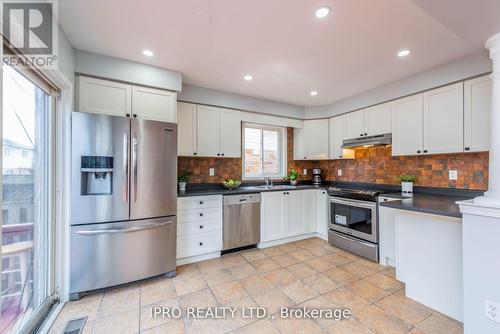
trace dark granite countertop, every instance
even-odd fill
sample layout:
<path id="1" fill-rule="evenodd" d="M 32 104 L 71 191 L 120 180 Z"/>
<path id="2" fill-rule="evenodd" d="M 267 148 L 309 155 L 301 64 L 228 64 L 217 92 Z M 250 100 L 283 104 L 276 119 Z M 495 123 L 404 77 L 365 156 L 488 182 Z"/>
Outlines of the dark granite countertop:
<path id="1" fill-rule="evenodd" d="M 462 218 L 459 207 L 456 203 L 458 201 L 471 199 L 472 197 L 458 196 L 439 194 L 414 193 L 412 197 L 403 197 L 401 193 L 390 193 L 381 195 L 385 197 L 401 198 L 400 200 L 381 202 L 380 206 L 388 207 L 397 209 L 420 212 L 424 213 Z"/>
<path id="2" fill-rule="evenodd" d="M 200 196 L 217 195 L 231 195 L 246 194 L 266 192 L 275 191 L 289 191 L 311 189 L 326 189 L 326 186 L 321 185 L 317 186 L 311 185 L 298 185 L 293 187 L 289 186 L 286 188 L 279 188 L 261 189 L 254 186 L 241 186 L 233 190 L 230 190 L 221 186 L 206 187 L 204 188 L 187 189 L 186 191 L 178 191 L 178 197 Z"/>

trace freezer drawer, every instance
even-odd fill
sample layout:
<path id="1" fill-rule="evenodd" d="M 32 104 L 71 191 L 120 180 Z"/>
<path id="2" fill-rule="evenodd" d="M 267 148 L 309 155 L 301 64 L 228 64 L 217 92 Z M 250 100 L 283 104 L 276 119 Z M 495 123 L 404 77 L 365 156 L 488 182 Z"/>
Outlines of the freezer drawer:
<path id="1" fill-rule="evenodd" d="M 70 292 L 72 296 L 79 293 L 127 283 L 162 274 L 176 270 L 176 216 L 166 217 L 146 220 L 75 226 L 71 226 L 71 251 Z"/>

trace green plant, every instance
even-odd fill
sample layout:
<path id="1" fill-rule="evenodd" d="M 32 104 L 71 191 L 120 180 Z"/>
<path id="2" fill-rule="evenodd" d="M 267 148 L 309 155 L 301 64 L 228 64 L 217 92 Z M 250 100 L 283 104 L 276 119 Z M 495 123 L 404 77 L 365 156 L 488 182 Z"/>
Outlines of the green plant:
<path id="1" fill-rule="evenodd" d="M 284 178 L 285 180 L 296 181 L 300 175 L 295 169 L 291 169 L 287 177 Z"/>
<path id="2" fill-rule="evenodd" d="M 399 179 L 400 179 L 401 182 L 415 182 L 416 180 L 416 176 L 414 175 L 408 174 L 404 174 L 406 175 L 401 175 Z"/>
<path id="3" fill-rule="evenodd" d="M 184 170 L 178 177 L 178 182 L 187 182 L 189 181 L 189 177 L 191 173 L 190 172 L 188 169 Z"/>

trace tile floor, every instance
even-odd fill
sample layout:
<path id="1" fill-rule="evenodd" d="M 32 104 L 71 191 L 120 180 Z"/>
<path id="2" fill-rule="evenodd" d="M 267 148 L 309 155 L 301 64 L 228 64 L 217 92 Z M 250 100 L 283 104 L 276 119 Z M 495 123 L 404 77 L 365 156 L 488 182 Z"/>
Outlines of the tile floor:
<path id="1" fill-rule="evenodd" d="M 83 333 L 254 333 L 329 333 L 350 334 L 373 333 L 451 334 L 463 332 L 463 325 L 404 296 L 404 284 L 396 280 L 394 268 L 385 267 L 334 247 L 317 237 L 260 250 L 250 250 L 226 255 L 220 258 L 178 267 L 178 274 L 174 279 L 161 278 L 88 296 L 78 301 L 67 303 L 53 325 L 50 333 L 61 333 L 68 320 L 84 316 L 89 316 Z M 302 306 L 320 309 L 346 307 L 352 311 L 352 317 L 347 320 L 336 321 L 328 319 L 246 319 L 238 313 L 234 318 L 218 319 L 188 319 L 151 318 L 151 308 L 155 306 L 263 306 L 272 314 L 282 306 Z"/>

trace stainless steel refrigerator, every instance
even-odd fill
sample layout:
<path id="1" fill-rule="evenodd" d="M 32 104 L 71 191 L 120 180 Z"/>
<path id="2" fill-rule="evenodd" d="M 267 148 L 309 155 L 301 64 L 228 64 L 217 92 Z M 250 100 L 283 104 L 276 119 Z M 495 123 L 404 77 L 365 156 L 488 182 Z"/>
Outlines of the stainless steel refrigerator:
<path id="1" fill-rule="evenodd" d="M 131 282 L 163 274 L 174 276 L 176 268 L 177 132 L 177 124 L 121 117 L 72 112 L 72 166 L 70 299 L 78 299 L 82 294 L 95 290 Z"/>

